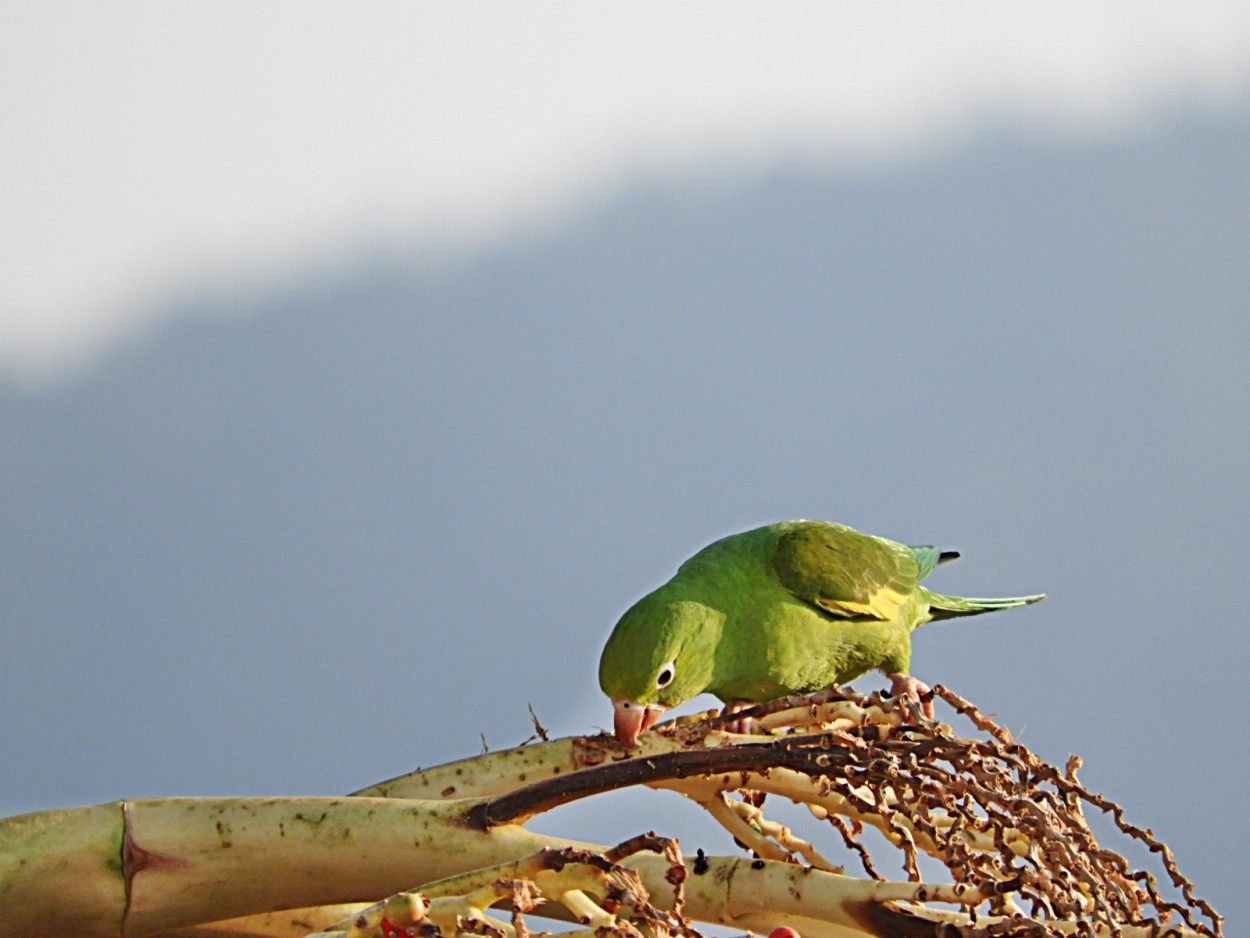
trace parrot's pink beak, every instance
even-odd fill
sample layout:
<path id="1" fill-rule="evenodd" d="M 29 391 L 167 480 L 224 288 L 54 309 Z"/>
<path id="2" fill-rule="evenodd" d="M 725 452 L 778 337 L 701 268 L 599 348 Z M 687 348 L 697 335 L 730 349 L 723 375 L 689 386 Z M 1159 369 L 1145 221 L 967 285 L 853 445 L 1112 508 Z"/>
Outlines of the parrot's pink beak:
<path id="1" fill-rule="evenodd" d="M 644 706 L 632 701 L 614 699 L 614 733 L 624 748 L 633 748 L 639 734 L 650 729 L 665 710 L 662 706 L 655 704 Z"/>

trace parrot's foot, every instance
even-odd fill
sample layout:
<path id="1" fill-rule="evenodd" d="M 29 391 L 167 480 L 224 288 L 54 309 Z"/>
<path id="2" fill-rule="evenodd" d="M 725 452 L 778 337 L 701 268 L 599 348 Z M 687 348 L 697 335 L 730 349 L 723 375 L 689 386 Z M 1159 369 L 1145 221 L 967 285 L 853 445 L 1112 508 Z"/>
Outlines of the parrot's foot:
<path id="1" fill-rule="evenodd" d="M 725 730 L 730 733 L 749 735 L 755 733 L 755 720 L 749 716 L 728 721 L 724 726 Z M 756 707 L 757 702 L 743 699 L 731 699 L 726 701 L 721 714 L 722 718 L 736 712 Z M 756 808 L 761 808 L 767 795 L 763 792 L 748 790 L 742 790 L 741 795 L 744 802 Z"/>
<path id="2" fill-rule="evenodd" d="M 724 729 L 728 732 L 738 734 L 750 734 L 754 732 L 754 721 L 751 717 L 730 720 L 724 724 Z M 757 702 L 744 699 L 728 699 L 725 703 L 720 716 L 723 718 L 737 712 L 755 707 Z"/>
<path id="3" fill-rule="evenodd" d="M 934 719 L 934 712 L 931 687 L 909 675 L 895 672 L 886 675 L 891 681 L 891 696 L 912 698 L 919 704 L 925 716 L 930 719 Z"/>

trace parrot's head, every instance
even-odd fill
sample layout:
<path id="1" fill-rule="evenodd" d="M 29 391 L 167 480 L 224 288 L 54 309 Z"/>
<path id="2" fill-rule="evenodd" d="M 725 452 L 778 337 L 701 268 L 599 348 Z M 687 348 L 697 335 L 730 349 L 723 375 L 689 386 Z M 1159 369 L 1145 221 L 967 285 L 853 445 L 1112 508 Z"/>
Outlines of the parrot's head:
<path id="1" fill-rule="evenodd" d="M 625 613 L 615 627 L 602 653 L 599 670 L 600 686 L 613 701 L 615 734 L 624 746 L 632 747 L 638 734 L 649 729 L 664 711 L 702 693 L 712 681 L 716 650 L 724 618 L 723 614 L 702 603 L 665 597 L 661 589 L 643 598 Z"/>

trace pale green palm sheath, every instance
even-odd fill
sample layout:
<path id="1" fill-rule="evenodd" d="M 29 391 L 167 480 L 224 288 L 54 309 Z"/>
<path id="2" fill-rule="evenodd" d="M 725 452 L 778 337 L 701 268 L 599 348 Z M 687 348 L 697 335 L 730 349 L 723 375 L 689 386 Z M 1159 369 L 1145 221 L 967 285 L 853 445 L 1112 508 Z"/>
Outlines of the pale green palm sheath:
<path id="1" fill-rule="evenodd" d="M 947 596 L 919 585 L 937 564 L 959 555 L 927 546 L 911 547 L 826 521 L 791 521 L 769 525 L 715 541 L 684 563 L 670 581 L 638 601 L 619 620 L 601 656 L 599 674 L 601 687 L 614 703 L 616 736 L 631 748 L 639 732 L 649 729 L 664 710 L 708 691 L 732 706 L 769 700 L 789 693 L 806 693 L 849 681 L 875 667 L 891 678 L 893 692 L 920 695 L 929 689 L 908 674 L 911 630 L 931 620 L 982 613 L 1040 601 L 1044 595 L 989 599 Z"/>

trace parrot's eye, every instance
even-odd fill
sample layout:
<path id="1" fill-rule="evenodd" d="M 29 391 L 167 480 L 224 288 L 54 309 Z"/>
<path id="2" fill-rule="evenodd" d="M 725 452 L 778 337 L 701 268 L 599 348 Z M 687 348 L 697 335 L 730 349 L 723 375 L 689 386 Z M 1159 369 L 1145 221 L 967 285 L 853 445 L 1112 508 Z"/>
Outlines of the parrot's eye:
<path id="1" fill-rule="evenodd" d="M 673 679 L 675 675 L 675 661 L 670 661 L 661 668 L 656 680 L 656 685 L 657 689 L 666 687 Z"/>

